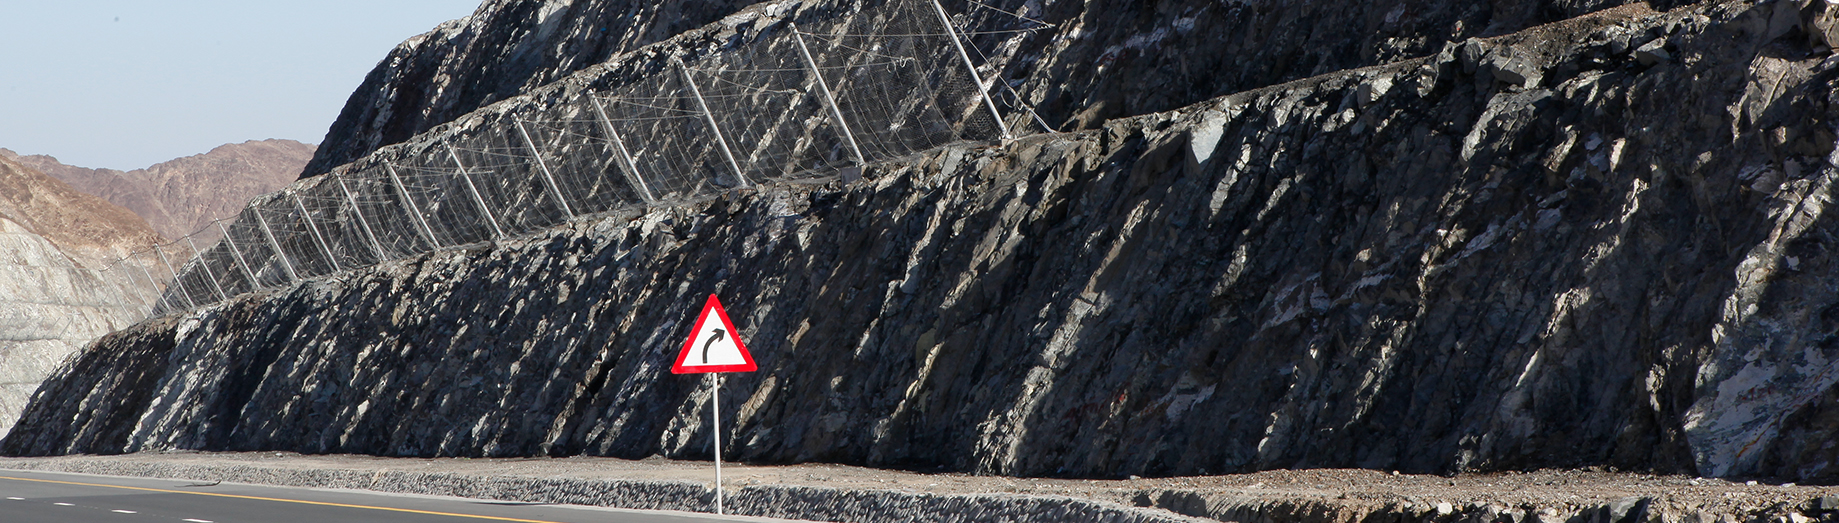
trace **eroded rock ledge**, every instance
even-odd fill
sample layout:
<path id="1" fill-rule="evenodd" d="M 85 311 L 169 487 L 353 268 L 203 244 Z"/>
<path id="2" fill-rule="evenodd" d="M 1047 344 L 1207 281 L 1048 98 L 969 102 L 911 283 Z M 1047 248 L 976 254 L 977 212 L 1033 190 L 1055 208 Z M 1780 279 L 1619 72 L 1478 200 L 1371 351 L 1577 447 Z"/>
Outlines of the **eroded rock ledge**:
<path id="1" fill-rule="evenodd" d="M 1033 476 L 1187 475 L 1319 466 L 1431 472 L 1613 466 L 1631 470 L 1835 479 L 1833 356 L 1836 223 L 1823 214 L 1836 176 L 1831 119 L 1838 66 L 1795 29 L 1796 4 L 1727 2 L 1658 13 L 1638 5 L 1447 48 L 1432 57 L 1300 80 L 1072 134 L 1035 136 L 1003 147 L 964 145 L 871 169 L 859 184 L 769 187 L 632 215 L 604 216 L 527 238 L 434 253 L 142 325 L 106 339 L 48 383 L 0 450 L 10 456 L 161 449 L 266 450 L 399 456 L 706 456 L 704 382 L 666 372 L 680 334 L 707 293 L 720 293 L 763 370 L 729 379 L 722 410 L 736 413 L 726 446 L 753 463 L 827 462 Z"/>
<path id="2" fill-rule="evenodd" d="M 1378 2 L 1145 2 L 1134 0 L 941 0 L 973 33 L 974 47 L 991 55 L 986 78 L 1005 78 L 1056 130 L 1091 130 L 1109 119 L 1172 110 L 1217 96 L 1341 70 L 1396 62 L 1433 53 L 1447 40 L 1496 36 L 1621 5 L 1627 0 L 1531 0 L 1507 2 L 1452 0 L 1397 0 Z M 352 95 L 302 177 L 318 176 L 387 146 L 400 143 L 500 101 L 542 90 L 548 85 L 658 43 L 719 27 L 714 43 L 733 46 L 765 26 L 748 18 L 748 0 L 493 0 L 467 18 L 450 22 L 401 44 L 376 66 Z M 882 0 L 798 0 L 755 3 L 820 17 L 833 17 L 880 4 Z M 1689 2 L 1685 0 L 1653 0 L 1647 3 L 1664 10 Z M 1029 120 L 1017 111 L 1014 126 Z"/>

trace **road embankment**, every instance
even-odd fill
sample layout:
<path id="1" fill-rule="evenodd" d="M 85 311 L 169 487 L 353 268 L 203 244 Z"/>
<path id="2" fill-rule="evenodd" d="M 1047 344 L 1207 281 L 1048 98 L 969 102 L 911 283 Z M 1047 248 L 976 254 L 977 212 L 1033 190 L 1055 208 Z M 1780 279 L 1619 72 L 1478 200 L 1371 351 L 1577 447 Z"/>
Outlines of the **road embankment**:
<path id="1" fill-rule="evenodd" d="M 786 466 L 725 466 L 726 505 L 733 514 L 822 521 L 932 522 L 1011 521 L 1199 522 L 1212 520 L 1263 523 L 1511 523 L 1808 522 L 1835 512 L 1839 488 L 1599 471 L 1549 471 L 1442 476 L 1341 469 L 1274 471 L 1237 475 L 1109 480 L 1023 478 L 905 472 L 846 466 L 809 464 Z M 431 495 L 658 510 L 707 511 L 713 497 L 713 472 L 708 462 L 595 458 L 531 459 L 426 459 L 280 453 L 178 453 L 0 459 L 0 469 L 51 471 Z"/>

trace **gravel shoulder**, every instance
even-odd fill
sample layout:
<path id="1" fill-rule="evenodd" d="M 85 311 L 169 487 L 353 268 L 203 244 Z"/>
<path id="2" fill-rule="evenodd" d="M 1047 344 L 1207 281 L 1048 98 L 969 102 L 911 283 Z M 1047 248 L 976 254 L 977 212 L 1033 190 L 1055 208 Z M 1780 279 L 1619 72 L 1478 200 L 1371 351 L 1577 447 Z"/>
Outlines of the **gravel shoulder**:
<path id="1" fill-rule="evenodd" d="M 1715 479 L 1594 471 L 1555 470 L 1448 477 L 1340 469 L 1271 471 L 1239 475 L 1111 480 L 1075 480 L 916 473 L 822 464 L 759 466 L 728 464 L 723 469 L 730 505 L 740 514 L 821 521 L 1186 521 L 1347 522 L 1377 520 L 1489 523 L 1689 522 L 1694 523 L 1757 521 L 1804 523 L 1839 511 L 1839 487 L 1760 484 Z M 703 511 L 712 499 L 714 472 L 710 463 L 653 459 L 635 461 L 592 457 L 513 459 L 425 459 L 338 455 L 168 452 L 122 455 L 0 459 L 0 468 L 334 488 L 652 509 Z"/>

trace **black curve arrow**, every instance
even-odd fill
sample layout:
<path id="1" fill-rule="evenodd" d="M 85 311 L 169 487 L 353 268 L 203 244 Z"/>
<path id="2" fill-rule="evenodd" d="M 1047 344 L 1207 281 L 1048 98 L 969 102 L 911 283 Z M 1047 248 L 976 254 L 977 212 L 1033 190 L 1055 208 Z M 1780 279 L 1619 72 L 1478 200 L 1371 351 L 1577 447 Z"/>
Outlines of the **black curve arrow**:
<path id="1" fill-rule="evenodd" d="M 703 348 L 702 355 L 703 364 L 708 364 L 709 360 L 709 350 L 712 345 L 725 337 L 725 331 L 719 328 L 714 330 L 714 334 L 705 344 Z"/>

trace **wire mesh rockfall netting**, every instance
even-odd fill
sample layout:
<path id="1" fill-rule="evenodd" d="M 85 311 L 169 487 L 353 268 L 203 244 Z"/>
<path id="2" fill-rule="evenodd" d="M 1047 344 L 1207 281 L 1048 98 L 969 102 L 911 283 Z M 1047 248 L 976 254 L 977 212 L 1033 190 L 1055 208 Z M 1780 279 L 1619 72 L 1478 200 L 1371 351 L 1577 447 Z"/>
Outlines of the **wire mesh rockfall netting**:
<path id="1" fill-rule="evenodd" d="M 732 187 L 825 178 L 860 168 L 862 163 L 895 158 L 965 140 L 993 141 L 1010 134 L 995 112 L 1013 103 L 987 99 L 971 54 L 967 53 L 944 10 L 931 0 L 896 0 L 801 26 L 786 20 L 763 25 L 751 40 L 687 61 L 672 60 L 647 75 L 609 90 L 550 94 L 507 111 L 478 116 L 255 200 L 237 216 L 184 239 L 124 258 L 102 273 L 150 300 L 154 314 L 191 309 L 243 293 L 445 248 L 531 233 L 585 215 L 662 201 L 701 197 Z"/>

